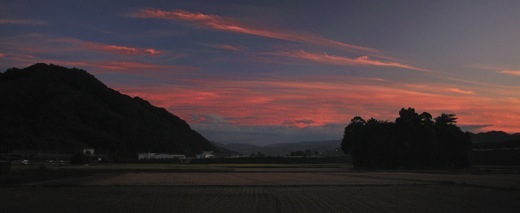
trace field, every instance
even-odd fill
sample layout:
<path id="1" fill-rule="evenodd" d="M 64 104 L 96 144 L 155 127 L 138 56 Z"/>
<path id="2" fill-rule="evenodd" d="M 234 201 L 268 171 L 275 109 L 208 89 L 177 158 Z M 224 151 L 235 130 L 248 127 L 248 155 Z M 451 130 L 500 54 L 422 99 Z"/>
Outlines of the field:
<path id="1" fill-rule="evenodd" d="M 517 167 L 490 167 L 461 171 L 356 171 L 342 165 L 321 164 L 309 165 L 258 164 L 254 165 L 147 165 L 97 165 L 86 167 L 63 167 L 46 169 L 88 171 L 90 175 L 4 186 L 0 188 L 0 212 L 520 212 L 520 174 Z"/>

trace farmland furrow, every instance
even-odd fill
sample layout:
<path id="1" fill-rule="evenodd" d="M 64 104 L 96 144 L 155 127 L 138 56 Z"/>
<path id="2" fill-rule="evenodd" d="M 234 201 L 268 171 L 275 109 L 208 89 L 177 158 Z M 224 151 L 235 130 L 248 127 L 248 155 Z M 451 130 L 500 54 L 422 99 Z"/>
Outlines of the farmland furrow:
<path id="1" fill-rule="evenodd" d="M 520 207 L 520 190 L 511 190 L 473 187 L 456 185 L 421 185 L 417 186 L 342 186 L 334 187 L 330 186 L 298 187 L 224 187 L 192 186 L 188 187 L 164 186 L 130 186 L 34 187 L 0 187 L 1 212 L 154 212 L 517 212 Z"/>

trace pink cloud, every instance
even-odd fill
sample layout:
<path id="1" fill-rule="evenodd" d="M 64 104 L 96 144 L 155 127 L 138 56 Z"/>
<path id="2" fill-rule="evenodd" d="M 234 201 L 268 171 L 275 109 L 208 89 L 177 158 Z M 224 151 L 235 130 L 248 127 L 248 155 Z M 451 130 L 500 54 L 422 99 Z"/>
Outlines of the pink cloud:
<path id="1" fill-rule="evenodd" d="M 199 79 L 188 86 L 172 85 L 153 85 L 149 87 L 129 87 L 121 86 L 116 88 L 125 93 L 142 97 L 196 124 L 198 120 L 190 120 L 193 114 L 212 114 L 235 119 L 228 121 L 236 125 L 282 125 L 292 121 L 294 127 L 319 126 L 334 123 L 347 123 L 353 116 L 360 115 L 366 118 L 374 117 L 378 119 L 394 119 L 399 109 L 403 107 L 414 107 L 419 111 L 427 111 L 435 115 L 442 113 L 454 113 L 458 115 L 460 123 L 469 125 L 473 124 L 492 123 L 486 130 L 497 129 L 512 130 L 520 131 L 520 114 L 516 106 L 520 104 L 520 100 L 514 99 L 498 99 L 473 95 L 465 95 L 445 89 L 443 93 L 433 93 L 422 90 L 426 88 L 443 88 L 445 85 L 417 85 L 416 87 L 390 84 L 367 84 L 365 79 L 352 79 L 346 82 L 332 82 L 289 80 L 267 81 L 257 80 L 253 81 L 208 79 L 203 81 Z M 295 122 L 297 121 L 313 121 L 311 122 Z M 491 116 L 493 120 L 485 119 Z"/>
<path id="2" fill-rule="evenodd" d="M 407 89 L 421 92 L 437 94 L 444 95 L 476 95 L 477 91 L 464 89 L 453 87 L 457 85 L 453 85 L 441 83 L 433 84 L 426 84 L 422 83 L 424 84 L 402 84 L 401 87 L 403 88 L 407 88 Z"/>
<path id="3" fill-rule="evenodd" d="M 151 55 L 156 55 L 164 53 L 162 52 L 164 51 L 160 51 L 152 48 L 147 48 L 149 49 L 145 49 L 143 50 Z"/>
<path id="4" fill-rule="evenodd" d="M 295 58 L 308 60 L 325 64 L 328 64 L 344 66 L 370 66 L 389 67 L 393 67 L 406 69 L 424 72 L 430 72 L 429 70 L 408 65 L 397 62 L 388 61 L 388 62 L 370 59 L 368 56 L 364 56 L 356 58 L 352 58 L 343 56 L 330 55 L 326 53 L 311 53 L 306 51 L 300 50 L 301 51 L 282 52 L 276 54 L 283 56 Z"/>
<path id="5" fill-rule="evenodd" d="M 518 69 L 513 69 L 502 66 L 488 65 L 478 64 L 473 65 L 465 66 L 467 67 L 479 69 L 486 70 L 494 71 L 498 73 L 507 75 L 520 76 L 520 70 Z"/>
<path id="6" fill-rule="evenodd" d="M 151 48 L 141 48 L 125 46 L 109 44 L 106 44 L 94 42 L 84 41 L 77 39 L 62 39 L 62 41 L 67 42 L 74 44 L 78 44 L 90 49 L 95 50 L 114 53 L 121 54 L 135 55 L 139 54 L 144 55 L 153 55 L 151 56 L 162 54 L 165 52 Z"/>
<path id="7" fill-rule="evenodd" d="M 147 48 L 139 48 L 123 46 L 113 45 L 89 42 L 84 42 L 83 45 L 88 48 L 95 50 L 98 50 L 107 52 L 111 52 L 121 54 L 141 54 L 158 55 L 163 53 L 163 51 L 155 50 L 157 49 Z"/>
<path id="8" fill-rule="evenodd" d="M 10 38 L 0 43 L 2 46 L 15 50 L 22 50 L 26 53 L 52 53 L 75 52 L 85 52 L 86 48 L 87 50 L 124 55 L 152 55 L 152 56 L 169 53 L 170 52 L 158 50 L 153 48 L 142 48 L 127 46 L 94 42 L 82 40 L 76 38 L 64 37 L 57 37 L 39 34 L 29 34 L 21 36 Z"/>
<path id="9" fill-rule="evenodd" d="M 446 79 L 454 81 L 458 84 L 462 83 L 474 88 L 485 88 L 485 92 L 491 93 L 495 95 L 496 97 L 511 96 L 517 96 L 518 94 L 517 90 L 520 90 L 520 86 L 516 86 L 499 84 L 488 83 L 481 81 L 474 81 L 465 79 L 453 78 L 448 78 Z"/>
<path id="10" fill-rule="evenodd" d="M 138 52 L 137 49 L 138 48 L 134 48 L 122 46 L 110 45 L 94 44 L 91 48 L 95 49 L 99 49 L 104 51 L 108 51 L 119 52 L 127 54 L 134 54 Z"/>
<path id="11" fill-rule="evenodd" d="M 101 73 L 114 72 L 140 76 L 158 79 L 171 79 L 182 73 L 191 73 L 199 69 L 192 66 L 180 66 L 169 64 L 151 62 L 148 58 L 139 57 L 145 55 L 151 55 L 166 54 L 169 56 L 178 56 L 176 54 L 151 48 L 141 48 L 92 42 L 68 37 L 57 37 L 39 34 L 28 34 L 16 37 L 11 37 L 1 41 L 2 50 L 0 57 L 3 61 L 4 59 L 9 66 L 22 67 L 26 67 L 37 62 L 57 64 L 64 66 L 75 67 L 81 68 L 94 73 Z M 99 54 L 101 53 L 117 54 L 115 55 Z M 48 57 L 49 53 L 55 57 Z M 137 57 L 129 57 L 126 55 L 132 55 Z M 52 59 L 60 57 L 64 59 Z"/>
<path id="12" fill-rule="evenodd" d="M 453 92 L 456 93 L 467 95 L 473 95 L 476 93 L 473 91 L 467 90 L 463 90 L 456 88 L 449 88 L 448 90 Z"/>
<path id="13" fill-rule="evenodd" d="M 221 44 L 217 45 L 213 45 L 213 47 L 220 49 L 232 51 L 241 51 L 242 49 L 242 48 L 237 46 L 224 44 Z"/>
<path id="14" fill-rule="evenodd" d="M 311 35 L 307 35 L 300 33 L 292 33 L 279 30 L 274 30 L 262 29 L 240 23 L 234 20 L 215 15 L 211 15 L 180 10 L 167 11 L 158 9 L 144 9 L 132 15 L 135 17 L 142 18 L 169 19 L 167 20 L 180 20 L 195 24 L 200 27 L 204 27 L 219 30 L 252 35 L 283 40 L 306 43 L 323 46 L 339 48 L 355 52 L 363 52 L 378 55 L 379 51 L 372 48 L 349 44 L 333 40 Z"/>

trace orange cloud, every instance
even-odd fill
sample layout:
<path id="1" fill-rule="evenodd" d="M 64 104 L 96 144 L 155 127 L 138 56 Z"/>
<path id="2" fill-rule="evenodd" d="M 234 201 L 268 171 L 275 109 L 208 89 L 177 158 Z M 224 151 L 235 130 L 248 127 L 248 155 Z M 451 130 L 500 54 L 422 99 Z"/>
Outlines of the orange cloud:
<path id="1" fill-rule="evenodd" d="M 326 53 L 311 53 L 306 51 L 300 50 L 301 51 L 282 52 L 277 55 L 308 60 L 326 64 L 338 65 L 343 66 L 370 66 L 391 67 L 395 67 L 424 72 L 430 72 L 429 70 L 408 65 L 396 62 L 387 62 L 370 59 L 368 56 L 364 56 L 356 58 L 351 58 L 342 56 L 338 56 L 330 55 Z"/>
<path id="2" fill-rule="evenodd" d="M 252 35 L 283 40 L 306 43 L 323 46 L 339 48 L 355 52 L 363 52 L 378 55 L 379 51 L 372 48 L 349 44 L 337 41 L 311 35 L 307 35 L 300 33 L 294 33 L 284 32 L 277 30 L 272 30 L 262 29 L 246 25 L 242 23 L 239 23 L 231 19 L 215 15 L 210 15 L 201 13 L 197 13 L 181 10 L 168 11 L 157 9 L 144 9 L 132 15 L 135 17 L 142 18 L 150 18 L 174 20 L 179 20 L 193 23 L 201 27 L 205 27 L 219 30 Z"/>

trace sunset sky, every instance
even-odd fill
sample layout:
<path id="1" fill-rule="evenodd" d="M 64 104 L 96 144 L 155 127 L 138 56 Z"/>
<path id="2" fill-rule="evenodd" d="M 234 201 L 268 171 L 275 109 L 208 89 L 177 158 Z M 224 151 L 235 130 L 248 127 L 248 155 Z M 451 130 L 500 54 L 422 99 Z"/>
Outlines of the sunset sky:
<path id="1" fill-rule="evenodd" d="M 353 116 L 393 121 L 401 108 L 413 107 L 419 112 L 428 111 L 435 117 L 444 112 L 457 114 L 459 127 L 474 132 L 497 130 L 520 133 L 520 1 L 482 1 L 478 0 L 458 1 L 308 1 L 298 0 L 278 1 L 214 1 L 14 1 L 0 0 L 0 70 L 14 67 L 23 68 L 38 62 L 81 68 L 88 71 L 110 87 L 131 96 L 139 96 L 179 116 L 210 140 L 226 143 L 252 143 L 260 145 L 283 142 L 341 139 L 344 128 Z"/>

